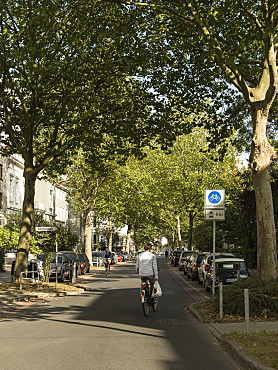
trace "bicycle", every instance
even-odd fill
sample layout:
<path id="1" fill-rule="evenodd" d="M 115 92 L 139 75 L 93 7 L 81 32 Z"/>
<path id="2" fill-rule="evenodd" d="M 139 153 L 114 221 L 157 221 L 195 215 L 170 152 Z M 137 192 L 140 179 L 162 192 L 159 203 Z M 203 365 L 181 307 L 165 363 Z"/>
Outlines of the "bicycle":
<path id="1" fill-rule="evenodd" d="M 111 263 L 111 259 L 106 259 L 104 262 L 105 264 L 105 271 L 106 277 L 110 271 L 109 269 L 109 265 L 108 260 L 110 260 L 110 264 Z"/>
<path id="2" fill-rule="evenodd" d="M 148 316 L 149 312 L 149 309 L 151 306 L 154 312 L 157 310 L 157 305 L 158 301 L 157 298 L 151 296 L 150 289 L 150 283 L 148 279 L 142 279 L 141 286 L 141 301 L 143 309 L 143 311 L 145 316 Z"/>

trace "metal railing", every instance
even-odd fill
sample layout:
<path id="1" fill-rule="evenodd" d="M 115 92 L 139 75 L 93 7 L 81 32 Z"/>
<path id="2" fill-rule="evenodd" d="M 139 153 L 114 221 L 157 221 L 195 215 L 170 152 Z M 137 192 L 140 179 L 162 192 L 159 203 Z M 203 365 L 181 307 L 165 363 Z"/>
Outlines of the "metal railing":
<path id="1" fill-rule="evenodd" d="M 34 273 L 37 273 L 38 277 L 38 290 L 39 288 L 39 271 L 24 271 L 20 273 L 20 291 L 22 291 L 22 280 L 34 280 Z M 23 274 L 32 274 L 32 278 L 28 277 L 23 278 L 22 275 Z"/>

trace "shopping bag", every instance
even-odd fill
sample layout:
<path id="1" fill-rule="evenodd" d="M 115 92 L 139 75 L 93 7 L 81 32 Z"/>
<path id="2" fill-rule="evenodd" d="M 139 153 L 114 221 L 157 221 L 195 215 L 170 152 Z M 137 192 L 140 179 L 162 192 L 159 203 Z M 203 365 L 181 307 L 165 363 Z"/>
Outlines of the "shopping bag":
<path id="1" fill-rule="evenodd" d="M 158 282 L 159 281 L 155 281 L 154 287 L 153 290 L 153 297 L 158 297 L 162 296 L 162 290 Z"/>

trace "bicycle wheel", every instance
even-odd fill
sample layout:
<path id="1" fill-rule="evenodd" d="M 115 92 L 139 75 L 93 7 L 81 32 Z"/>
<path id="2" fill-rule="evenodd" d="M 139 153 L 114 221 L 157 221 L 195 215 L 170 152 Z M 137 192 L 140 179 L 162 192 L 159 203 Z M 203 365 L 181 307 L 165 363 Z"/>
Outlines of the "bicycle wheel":
<path id="1" fill-rule="evenodd" d="M 157 306 L 158 300 L 154 298 L 153 297 L 152 305 L 153 311 L 156 312 L 157 310 Z"/>
<path id="2" fill-rule="evenodd" d="M 148 301 L 147 303 L 146 301 L 142 303 L 144 315 L 147 316 L 148 316 L 149 312 L 149 307 L 150 307 L 148 303 Z"/>

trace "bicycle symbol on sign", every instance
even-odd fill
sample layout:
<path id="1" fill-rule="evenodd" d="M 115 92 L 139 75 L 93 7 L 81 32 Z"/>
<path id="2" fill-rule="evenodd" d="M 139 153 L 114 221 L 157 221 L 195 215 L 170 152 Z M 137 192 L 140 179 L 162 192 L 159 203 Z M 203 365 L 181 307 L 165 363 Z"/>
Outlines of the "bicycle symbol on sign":
<path id="1" fill-rule="evenodd" d="M 214 203 L 212 204 L 216 204 L 220 202 L 221 198 L 221 197 L 220 193 L 216 191 L 212 191 L 209 195 L 208 198 L 209 202 Z"/>

